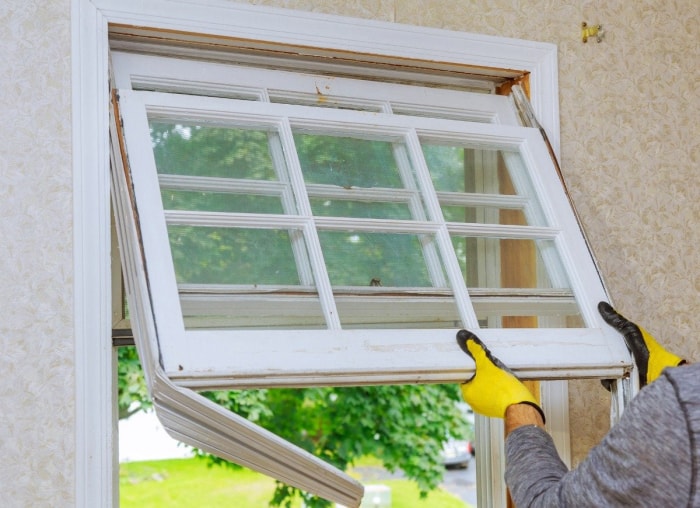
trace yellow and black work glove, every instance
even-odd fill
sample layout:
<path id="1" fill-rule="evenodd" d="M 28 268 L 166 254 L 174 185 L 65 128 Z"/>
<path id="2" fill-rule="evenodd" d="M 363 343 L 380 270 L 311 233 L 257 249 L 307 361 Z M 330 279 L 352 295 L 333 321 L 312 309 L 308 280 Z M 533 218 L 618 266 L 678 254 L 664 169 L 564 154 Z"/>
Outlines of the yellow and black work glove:
<path id="1" fill-rule="evenodd" d="M 640 388 L 650 383 L 660 376 L 663 370 L 668 367 L 674 367 L 686 363 L 683 359 L 674 354 L 667 351 L 645 330 L 616 312 L 611 305 L 606 302 L 599 302 L 598 310 L 605 321 L 622 335 L 628 348 L 633 356 L 639 372 Z"/>
<path id="2" fill-rule="evenodd" d="M 457 343 L 463 351 L 474 360 L 476 367 L 474 375 L 460 386 L 463 399 L 475 412 L 486 416 L 504 418 L 506 410 L 509 406 L 520 403 L 526 403 L 536 408 L 540 413 L 544 422 L 544 414 L 533 395 L 521 381 L 499 360 L 495 358 L 479 338 L 471 332 L 464 330 L 460 330 L 457 335 Z"/>

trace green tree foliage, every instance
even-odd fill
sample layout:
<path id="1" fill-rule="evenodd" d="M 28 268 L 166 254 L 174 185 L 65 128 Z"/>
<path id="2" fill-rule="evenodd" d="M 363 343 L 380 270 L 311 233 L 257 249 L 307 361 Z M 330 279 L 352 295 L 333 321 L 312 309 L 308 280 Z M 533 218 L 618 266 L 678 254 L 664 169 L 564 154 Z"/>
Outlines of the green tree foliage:
<path id="1" fill-rule="evenodd" d="M 152 405 L 148 392 L 136 348 L 133 346 L 118 348 L 118 407 L 119 419 L 124 419 L 139 411 L 150 409 Z"/>
<path id="2" fill-rule="evenodd" d="M 374 387 L 278 389 L 206 393 L 207 397 L 344 470 L 360 457 L 370 454 L 378 457 L 389 471 L 401 470 L 416 483 L 423 494 L 437 487 L 444 473 L 439 453 L 446 437 L 464 437 L 472 432 L 455 403 L 461 399 L 456 385 L 396 385 Z M 205 284 L 299 284 L 298 260 L 291 247 L 289 231 L 177 226 L 168 228 L 178 282 Z M 152 140 L 158 173 L 167 174 L 285 182 L 284 168 L 280 168 L 282 147 L 273 131 L 162 123 L 151 123 Z M 326 231 L 319 235 L 332 285 L 367 286 L 374 277 L 391 286 L 427 286 L 431 284 L 420 244 L 426 241 L 416 235 L 384 234 Z M 349 189 L 360 187 L 402 188 L 406 185 L 394 159 L 397 148 L 393 143 L 297 132 L 294 140 L 307 184 L 334 185 Z M 274 196 L 190 191 L 163 189 L 162 196 L 165 208 L 220 212 L 293 213 Z M 406 204 L 324 199 L 310 202 L 315 215 L 410 219 Z M 137 410 L 148 406 L 132 351 L 120 353 L 120 406 Z M 288 506 L 295 494 L 303 496 L 307 507 L 327 506 L 326 502 L 279 483 L 272 504 Z M 434 156 L 446 167 L 462 171 L 459 150 L 450 162 L 444 150 Z M 225 463 L 220 459 L 200 453 L 214 463 Z"/>

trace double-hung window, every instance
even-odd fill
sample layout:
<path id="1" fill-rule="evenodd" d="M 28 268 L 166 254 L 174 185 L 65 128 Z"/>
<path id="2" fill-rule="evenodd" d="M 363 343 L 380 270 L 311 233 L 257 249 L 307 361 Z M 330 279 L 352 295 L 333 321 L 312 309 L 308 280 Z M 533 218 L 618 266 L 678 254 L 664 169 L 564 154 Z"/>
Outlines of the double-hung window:
<path id="1" fill-rule="evenodd" d="M 447 72 L 389 71 L 386 65 L 318 65 L 308 58 L 293 64 L 250 50 L 226 59 L 161 56 L 123 44 L 111 54 L 113 79 L 113 192 L 132 324 L 158 415 L 170 433 L 181 440 L 347 506 L 356 506 L 363 492 L 360 484 L 297 448 L 200 397 L 194 390 L 228 388 L 458 382 L 470 376 L 473 366 L 456 345 L 455 334 L 461 328 L 474 329 L 495 353 L 525 378 L 622 377 L 630 359 L 618 337 L 604 326 L 594 309 L 607 296 L 540 129 L 523 126 L 511 97 L 494 94 L 494 79 L 452 80 Z"/>

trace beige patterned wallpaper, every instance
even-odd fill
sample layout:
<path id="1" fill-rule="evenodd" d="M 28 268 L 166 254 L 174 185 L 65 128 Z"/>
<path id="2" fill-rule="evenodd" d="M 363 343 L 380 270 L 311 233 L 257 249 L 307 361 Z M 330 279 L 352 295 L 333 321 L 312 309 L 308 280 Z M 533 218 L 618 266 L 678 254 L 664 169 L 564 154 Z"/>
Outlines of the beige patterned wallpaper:
<path id="1" fill-rule="evenodd" d="M 70 0 L 39 1 L 3 0 L 0 4 L 0 304 L 3 316 L 0 325 L 0 484 L 2 490 L 2 505 L 16 507 L 49 507 L 72 506 L 74 497 L 74 366 L 72 280 L 72 211 L 70 65 Z"/>
<path id="2" fill-rule="evenodd" d="M 699 359 L 700 257 L 698 166 L 700 159 L 700 136 L 696 125 L 700 107 L 700 4 L 697 0 L 583 1 L 566 3 L 555 0 L 346 0 L 249 0 L 253 3 L 549 42 L 559 47 L 562 167 L 570 189 L 614 299 L 619 309 L 641 322 L 672 349 L 691 359 Z M 5 499 L 13 499 L 14 506 L 74 506 L 74 384 L 72 304 L 72 205 L 70 107 L 70 0 L 3 0 L 0 4 L 0 151 L 0 230 L 2 234 L 0 302 L 5 315 L 0 326 L 0 457 L 0 482 Z M 577 462 L 599 439 L 608 420 L 608 402 L 596 381 L 571 383 L 572 448 Z M 580 42 L 580 22 L 602 23 L 607 32 L 603 43 Z"/>

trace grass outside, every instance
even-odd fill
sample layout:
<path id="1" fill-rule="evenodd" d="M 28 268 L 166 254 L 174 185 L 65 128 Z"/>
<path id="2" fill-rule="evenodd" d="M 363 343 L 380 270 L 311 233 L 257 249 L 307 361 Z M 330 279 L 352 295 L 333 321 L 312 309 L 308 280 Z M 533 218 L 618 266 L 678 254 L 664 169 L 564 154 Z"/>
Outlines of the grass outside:
<path id="1" fill-rule="evenodd" d="M 204 461 L 196 459 L 174 459 L 168 460 L 124 463 L 120 465 L 120 507 L 125 508 L 185 508 L 198 507 L 233 506 L 237 508 L 263 508 L 268 506 L 274 489 L 275 481 L 267 476 L 243 468 L 233 469 L 218 467 L 208 467 Z M 391 488 L 392 508 L 469 508 L 469 506 L 450 493 L 443 490 L 432 491 L 425 499 L 420 499 L 418 490 L 414 483 L 403 479 L 390 479 L 378 482 Z M 301 508 L 301 502 L 296 499 L 293 508 Z M 350 475 L 358 477 L 351 469 Z"/>

